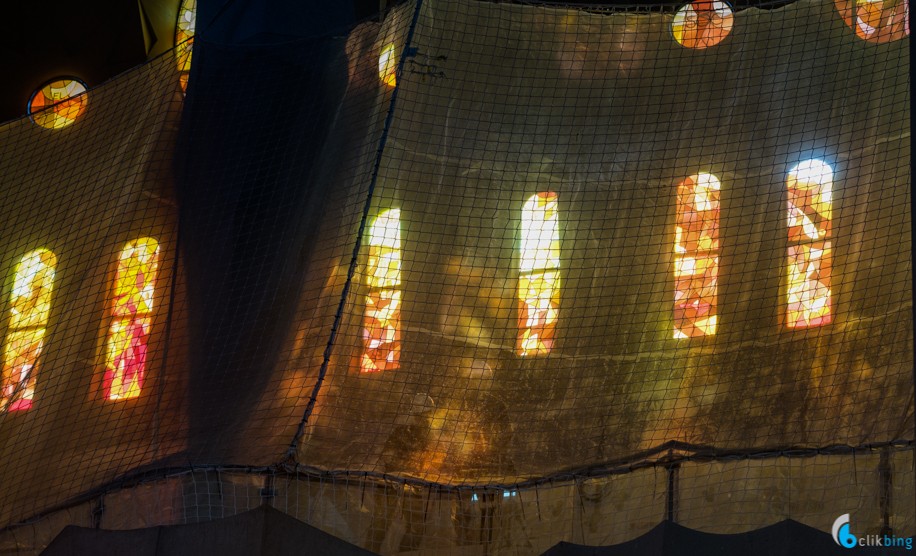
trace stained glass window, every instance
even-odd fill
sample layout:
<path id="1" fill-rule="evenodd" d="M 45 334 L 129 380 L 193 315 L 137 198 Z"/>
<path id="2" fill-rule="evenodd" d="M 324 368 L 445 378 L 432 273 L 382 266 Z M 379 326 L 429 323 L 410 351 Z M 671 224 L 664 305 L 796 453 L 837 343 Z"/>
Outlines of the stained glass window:
<path id="1" fill-rule="evenodd" d="M 697 0 L 686 5 L 678 10 L 672 22 L 672 32 L 676 41 L 684 47 L 695 49 L 704 49 L 716 45 L 726 38 L 731 31 L 734 23 L 734 15 L 728 4 L 722 1 L 706 0 Z"/>
<path id="2" fill-rule="evenodd" d="M 148 342 L 154 305 L 155 284 L 158 267 L 159 251 L 158 242 L 151 238 L 142 238 L 128 243 L 121 251 L 117 262 L 110 319 L 106 344 L 106 366 L 103 385 L 105 398 L 110 400 L 127 399 L 139 396 L 143 386 Z"/>
<path id="3" fill-rule="evenodd" d="M 829 165 L 819 160 L 807 160 L 800 163 L 789 172 L 787 178 L 788 260 L 787 305 L 786 323 L 789 328 L 805 328 L 828 324 L 832 319 L 831 296 L 831 269 L 832 255 L 831 248 L 832 189 L 833 173 Z"/>
<path id="4" fill-rule="evenodd" d="M 903 38 L 909 35 L 909 0 L 835 0 L 837 8 L 846 23 L 860 39 L 881 43 Z"/>
<path id="5" fill-rule="evenodd" d="M 366 300 L 363 333 L 365 348 L 362 358 L 361 372 L 373 372 L 397 369 L 399 365 L 400 347 L 401 259 L 400 209 L 389 209 L 378 215 L 369 230 L 368 245 L 369 255 L 368 259 L 367 282 L 369 290 Z"/>
<path id="6" fill-rule="evenodd" d="M 196 6 L 197 0 L 182 0 L 179 8 L 175 39 L 177 64 L 180 74 L 180 81 L 183 92 L 186 89 L 191 66 L 192 56 L 193 38 L 195 34 L 196 20 Z"/>
<path id="7" fill-rule="evenodd" d="M 38 249 L 23 256 L 16 267 L 13 288 L 10 299 L 11 313 L 3 356 L 2 397 L 3 408 L 8 411 L 25 410 L 31 408 L 35 385 L 35 375 L 42 348 L 49 315 L 56 263 L 56 257 L 50 250 Z"/>
<path id="8" fill-rule="evenodd" d="M 70 125 L 85 112 L 88 102 L 88 97 L 85 84 L 73 78 L 66 78 L 52 81 L 35 91 L 29 101 L 28 112 L 33 122 L 40 126 L 50 129 L 59 129 Z"/>
<path id="9" fill-rule="evenodd" d="M 674 310 L 674 338 L 687 338 L 715 334 L 717 323 L 717 282 L 719 258 L 719 199 L 721 184 L 716 176 L 706 173 L 700 173 L 689 177 L 679 184 L 677 194 L 677 219 L 675 231 L 674 266 L 675 291 Z"/>
<path id="10" fill-rule="evenodd" d="M 559 206 L 556 193 L 542 192 L 530 197 L 523 206 L 520 243 L 520 270 L 518 296 L 519 300 L 519 333 L 517 349 L 521 356 L 548 354 L 553 346 L 559 312 L 560 266 Z"/>
<path id="11" fill-rule="evenodd" d="M 379 58 L 379 78 L 386 86 L 393 87 L 396 85 L 396 73 L 398 61 L 393 44 L 389 44 L 382 49 Z"/>

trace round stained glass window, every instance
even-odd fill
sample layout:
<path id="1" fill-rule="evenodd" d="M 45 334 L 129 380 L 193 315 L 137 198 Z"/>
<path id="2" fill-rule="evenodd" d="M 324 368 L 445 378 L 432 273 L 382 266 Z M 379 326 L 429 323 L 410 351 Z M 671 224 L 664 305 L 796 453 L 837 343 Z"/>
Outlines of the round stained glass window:
<path id="1" fill-rule="evenodd" d="M 718 44 L 728 36 L 732 29 L 734 22 L 734 15 L 729 5 L 721 1 L 698 0 L 680 8 L 674 17 L 672 24 L 672 32 L 676 41 L 684 47 L 695 49 L 704 49 Z"/>
<path id="2" fill-rule="evenodd" d="M 837 9 L 846 23 L 860 39 L 881 43 L 900 39 L 909 35 L 909 12 L 908 0 L 835 0 Z"/>
<path id="3" fill-rule="evenodd" d="M 85 83 L 73 78 L 61 78 L 48 83 L 33 93 L 28 104 L 28 113 L 34 123 L 49 129 L 59 129 L 70 125 L 85 112 L 88 102 Z"/>
<path id="4" fill-rule="evenodd" d="M 186 90 L 188 78 L 191 66 L 192 56 L 193 38 L 195 34 L 196 22 L 196 6 L 197 0 L 182 0 L 179 8 L 175 34 L 176 56 L 176 61 L 180 75 L 180 79 L 182 90 Z"/>

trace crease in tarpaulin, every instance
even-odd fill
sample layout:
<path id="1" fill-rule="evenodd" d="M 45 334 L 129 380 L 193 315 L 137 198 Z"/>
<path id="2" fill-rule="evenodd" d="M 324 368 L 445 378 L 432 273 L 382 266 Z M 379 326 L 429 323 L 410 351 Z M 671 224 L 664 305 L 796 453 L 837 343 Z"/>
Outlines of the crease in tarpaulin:
<path id="1" fill-rule="evenodd" d="M 318 395 L 325 378 L 349 294 L 350 287 L 355 275 L 360 251 L 381 166 L 382 158 L 390 130 L 393 123 L 398 93 L 403 80 L 402 76 L 407 58 L 416 55 L 416 48 L 411 47 L 423 0 L 416 0 L 413 16 L 399 61 L 396 73 L 396 82 L 389 103 L 389 107 L 380 139 L 358 231 L 355 240 L 351 259 L 343 289 L 324 353 L 317 379 L 303 416 L 282 462 L 292 463 L 298 466 L 298 446 L 316 404 Z"/>

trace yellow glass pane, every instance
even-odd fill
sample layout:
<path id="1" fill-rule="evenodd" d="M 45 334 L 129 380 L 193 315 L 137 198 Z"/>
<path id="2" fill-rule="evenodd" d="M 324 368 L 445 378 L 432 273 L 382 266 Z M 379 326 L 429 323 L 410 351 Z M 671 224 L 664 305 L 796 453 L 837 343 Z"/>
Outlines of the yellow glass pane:
<path id="1" fill-rule="evenodd" d="M 560 258 L 559 216 L 557 194 L 550 192 L 543 192 L 534 195 L 527 200 L 523 207 L 522 214 L 520 253 L 520 270 L 524 272 L 539 270 L 560 268 Z"/>
<path id="2" fill-rule="evenodd" d="M 390 288 L 400 285 L 401 252 L 400 247 L 400 209 L 390 209 L 383 212 L 374 220 L 369 232 L 369 253 L 367 269 L 368 285 L 372 288 Z"/>
<path id="3" fill-rule="evenodd" d="M 28 106 L 28 112 L 33 122 L 40 126 L 51 129 L 59 129 L 70 125 L 85 112 L 88 102 L 85 85 L 76 79 L 58 79 L 44 86 L 33 93 Z"/>
<path id="4" fill-rule="evenodd" d="M 151 318 L 147 317 L 115 320 L 109 330 L 106 349 L 106 371 L 104 381 L 105 394 L 106 398 L 112 400 L 132 398 L 138 396 L 141 392 L 144 376 L 147 351 L 147 341 L 151 325 Z"/>
<path id="5" fill-rule="evenodd" d="M 380 81 L 389 87 L 394 87 L 396 84 L 396 73 L 398 61 L 393 44 L 387 44 L 382 50 L 379 57 L 378 69 Z"/>
<path id="6" fill-rule="evenodd" d="M 126 245 L 121 251 L 118 262 L 116 276 L 113 309 L 113 316 L 130 316 L 148 314 L 153 310 L 155 281 L 158 268 L 159 249 L 158 242 L 151 238 L 141 238 Z"/>
<path id="7" fill-rule="evenodd" d="M 400 249 L 400 209 L 389 209 L 379 214 L 375 219 L 369 231 L 369 245 L 373 246 L 386 247 L 394 249 Z"/>
<path id="8" fill-rule="evenodd" d="M 19 331 L 12 331 L 7 336 L 5 345 L 2 378 L 2 392 L 3 408 L 12 411 L 30 408 L 34 392 L 36 367 L 43 345 L 44 328 Z"/>
<path id="9" fill-rule="evenodd" d="M 674 40 L 685 47 L 695 49 L 704 49 L 718 44 L 728 36 L 734 24 L 734 15 L 727 3 L 721 1 L 699 0 L 685 5 L 675 14 L 671 27 Z"/>
<path id="10" fill-rule="evenodd" d="M 11 311 L 10 328 L 14 330 L 25 327 L 42 327 L 47 323 L 55 274 L 56 258 L 51 251 L 44 249 L 39 249 L 26 254 L 19 262 L 16 267 L 13 289 L 11 295 Z"/>
<path id="11" fill-rule="evenodd" d="M 388 288 L 400 285 L 400 274 L 401 260 L 400 249 L 389 248 L 385 247 L 370 246 L 370 250 L 368 262 L 368 285 L 372 288 Z"/>
<path id="12" fill-rule="evenodd" d="M 176 56 L 179 70 L 185 72 L 189 71 L 191 66 L 192 48 L 196 25 L 196 0 L 183 0 L 180 5 L 176 27 L 175 43 L 176 47 Z"/>
<path id="13" fill-rule="evenodd" d="M 553 345 L 559 313 L 560 272 L 550 271 L 526 275 L 521 275 L 519 279 L 519 320 L 518 324 L 519 330 L 518 353 L 522 356 L 548 354 Z"/>

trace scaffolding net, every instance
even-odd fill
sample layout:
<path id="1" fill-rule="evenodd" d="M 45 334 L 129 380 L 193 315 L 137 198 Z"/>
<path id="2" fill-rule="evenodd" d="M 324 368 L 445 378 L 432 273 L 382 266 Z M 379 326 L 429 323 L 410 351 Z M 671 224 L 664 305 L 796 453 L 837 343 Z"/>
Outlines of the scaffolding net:
<path id="1" fill-rule="evenodd" d="M 37 553 L 67 524 L 119 529 L 212 520 L 267 504 L 379 554 L 539 554 L 560 541 L 604 546 L 636 538 L 666 520 L 706 532 L 741 533 L 791 518 L 826 532 L 845 513 L 855 534 L 916 535 L 910 164 L 909 26 L 907 1 L 809 0 L 741 8 L 717 1 L 625 8 L 450 0 L 416 0 L 340 34 L 278 44 L 225 46 L 197 37 L 188 81 L 185 47 L 168 54 L 86 93 L 85 111 L 57 130 L 34 116 L 0 126 L 3 377 L 0 455 L 0 549 Z"/>

